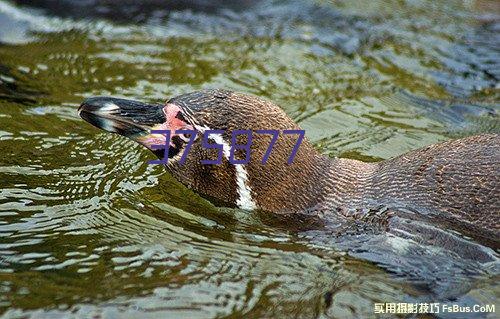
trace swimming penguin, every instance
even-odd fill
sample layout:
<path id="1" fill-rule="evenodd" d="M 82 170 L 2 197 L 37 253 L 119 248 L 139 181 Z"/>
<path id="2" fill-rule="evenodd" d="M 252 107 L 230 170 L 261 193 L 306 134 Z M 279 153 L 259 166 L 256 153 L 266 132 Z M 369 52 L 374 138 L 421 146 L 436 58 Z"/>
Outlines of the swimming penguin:
<path id="1" fill-rule="evenodd" d="M 228 161 L 232 130 L 301 130 L 298 125 L 273 103 L 251 95 L 218 89 L 193 92 L 173 98 L 163 104 L 147 104 L 135 101 L 108 97 L 94 97 L 86 99 L 79 108 L 80 117 L 99 128 L 128 137 L 149 149 L 161 158 L 165 150 L 157 148 L 165 139 L 162 135 L 151 133 L 151 130 L 170 130 L 172 134 L 169 144 L 167 170 L 178 180 L 204 197 L 224 204 L 250 210 L 255 209 L 288 215 L 298 213 L 329 215 L 336 220 L 370 219 L 370 211 L 377 211 L 377 218 L 388 219 L 395 215 L 411 214 L 413 219 L 427 220 L 498 245 L 500 222 L 500 134 L 483 134 L 432 145 L 378 163 L 368 163 L 350 159 L 330 158 L 321 154 L 306 140 L 302 142 L 291 165 L 286 163 L 296 143 L 297 136 L 280 134 L 266 163 L 261 162 L 273 137 L 265 134 L 252 134 L 251 159 L 247 164 L 232 164 Z M 223 145 L 223 159 L 220 165 L 205 165 L 202 160 L 218 158 L 218 150 L 204 147 L 202 134 L 207 130 L 225 130 L 221 134 L 213 136 L 210 142 Z M 184 134 L 174 134 L 179 129 L 195 130 L 198 134 L 184 163 L 179 162 L 190 138 Z"/>

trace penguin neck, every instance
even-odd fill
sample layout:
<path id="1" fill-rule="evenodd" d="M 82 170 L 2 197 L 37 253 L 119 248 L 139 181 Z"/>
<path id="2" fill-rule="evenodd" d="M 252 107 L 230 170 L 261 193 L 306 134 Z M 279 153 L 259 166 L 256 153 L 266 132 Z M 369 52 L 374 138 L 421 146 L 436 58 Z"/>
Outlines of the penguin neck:
<path id="1" fill-rule="evenodd" d="M 318 208 L 330 208 L 344 206 L 361 201 L 365 183 L 371 170 L 368 163 L 346 159 L 332 159 L 317 152 L 313 147 L 306 147 L 303 151 L 298 153 L 292 165 L 278 166 L 250 165 L 246 168 L 248 172 L 248 184 L 251 189 L 253 200 L 261 210 L 278 213 L 293 213 Z"/>

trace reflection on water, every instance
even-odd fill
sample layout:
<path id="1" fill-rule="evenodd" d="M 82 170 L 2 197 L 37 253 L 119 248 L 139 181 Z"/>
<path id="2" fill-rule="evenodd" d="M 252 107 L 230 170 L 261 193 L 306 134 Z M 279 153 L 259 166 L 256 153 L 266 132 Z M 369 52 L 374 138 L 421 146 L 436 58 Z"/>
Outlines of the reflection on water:
<path id="1" fill-rule="evenodd" d="M 275 101 L 306 130 L 308 136 L 324 154 L 376 161 L 455 136 L 499 130 L 497 117 L 499 66 L 499 13 L 494 1 L 257 1 L 174 1 L 166 5 L 161 1 L 3 1 L 0 5 L 0 192 L 0 311 L 6 318 L 43 315 L 58 317 L 71 314 L 77 317 L 174 317 L 201 318 L 226 316 L 241 317 L 371 317 L 374 302 L 457 302 L 461 304 L 494 303 L 498 298 L 498 265 L 446 260 L 431 250 L 422 250 L 420 275 L 401 277 L 392 266 L 409 262 L 403 258 L 387 267 L 367 261 L 373 249 L 360 241 L 358 252 L 351 246 L 319 238 L 316 233 L 293 231 L 254 213 L 214 207 L 177 183 L 161 168 L 145 164 L 151 155 L 127 139 L 98 131 L 78 118 L 75 109 L 84 96 L 109 94 L 155 102 L 199 88 L 223 87 L 267 97 Z M 423 102 L 392 94 L 400 89 L 430 100 Z M 409 240 L 392 244 L 402 250 L 412 247 Z M 425 280 L 432 273 L 438 289 L 432 289 Z M 379 254 L 384 246 L 375 241 Z"/>

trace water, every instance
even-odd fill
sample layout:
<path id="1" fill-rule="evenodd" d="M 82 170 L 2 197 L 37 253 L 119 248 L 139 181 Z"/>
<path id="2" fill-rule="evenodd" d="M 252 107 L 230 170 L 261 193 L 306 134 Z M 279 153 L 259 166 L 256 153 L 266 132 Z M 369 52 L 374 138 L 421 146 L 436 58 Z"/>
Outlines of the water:
<path id="1" fill-rule="evenodd" d="M 451 101 L 453 105 L 498 105 L 500 69 L 500 12 L 496 1 L 231 1 L 190 1 L 186 6 L 175 0 L 169 7 L 155 0 L 118 2 L 98 1 L 4 1 L 0 1 L 0 191 L 0 313 L 6 318 L 104 317 L 109 318 L 310 317 L 372 318 L 375 302 L 455 302 L 462 305 L 499 303 L 498 270 L 460 259 L 447 265 L 432 255 L 421 260 L 422 272 L 412 277 L 353 253 L 345 245 L 317 239 L 315 233 L 298 231 L 260 214 L 216 207 L 180 185 L 160 167 L 145 164 L 152 157 L 145 149 L 122 137 L 97 130 L 80 119 L 75 110 L 85 96 L 111 95 L 157 102 L 195 89 L 221 87 L 255 94 L 275 101 L 306 130 L 307 136 L 325 154 L 372 161 L 388 158 L 425 145 L 473 133 L 499 131 L 498 119 L 479 114 L 465 115 L 447 109 L 447 104 L 433 103 L 419 109 L 390 97 L 399 89 L 432 101 Z M 443 317 L 457 318 L 457 314 L 439 314 Z M 437 271 L 441 278 L 427 277 Z"/>

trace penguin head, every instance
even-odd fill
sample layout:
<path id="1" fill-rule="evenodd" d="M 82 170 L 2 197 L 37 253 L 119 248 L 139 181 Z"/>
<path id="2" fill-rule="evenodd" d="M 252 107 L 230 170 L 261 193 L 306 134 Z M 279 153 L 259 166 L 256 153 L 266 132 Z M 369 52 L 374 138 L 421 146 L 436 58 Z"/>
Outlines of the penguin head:
<path id="1" fill-rule="evenodd" d="M 300 208 L 309 205 L 309 199 L 300 200 L 296 203 L 289 203 L 287 192 L 297 191 L 302 187 L 311 187 L 302 176 L 312 175 L 315 162 L 321 157 L 305 139 L 300 145 L 291 164 L 289 159 L 298 139 L 298 135 L 282 134 L 286 130 L 300 130 L 299 126 L 292 120 L 275 104 L 255 96 L 223 90 L 204 90 L 181 95 L 170 99 L 164 104 L 149 104 L 129 100 L 106 97 L 95 97 L 87 99 L 80 106 L 79 113 L 82 118 L 97 127 L 107 131 L 128 137 L 149 149 L 164 162 L 167 169 L 175 178 L 188 187 L 217 204 L 245 209 L 279 210 Z M 273 143 L 273 135 L 262 133 L 267 131 L 278 132 L 276 139 Z M 166 143 L 166 135 L 159 132 L 169 131 L 170 141 Z M 271 142 L 274 144 L 265 162 L 263 160 L 269 150 Z"/>

